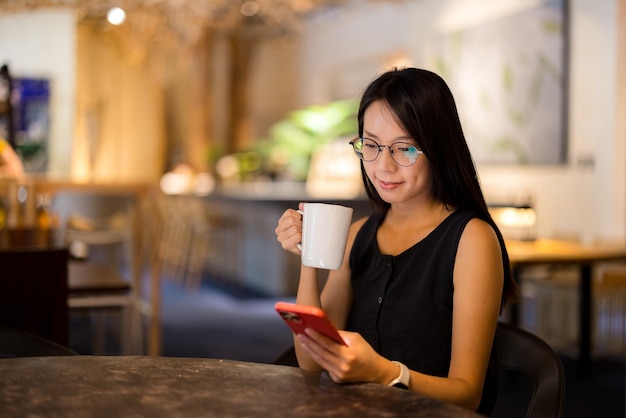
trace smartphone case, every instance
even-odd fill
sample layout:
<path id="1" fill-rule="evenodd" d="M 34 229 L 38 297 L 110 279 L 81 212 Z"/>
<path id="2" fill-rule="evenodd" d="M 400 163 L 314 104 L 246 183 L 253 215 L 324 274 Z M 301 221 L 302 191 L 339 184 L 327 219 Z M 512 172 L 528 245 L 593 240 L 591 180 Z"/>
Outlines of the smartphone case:
<path id="1" fill-rule="evenodd" d="M 284 302 L 276 302 L 275 309 L 281 316 L 287 325 L 291 328 L 294 333 L 299 334 L 304 333 L 304 328 L 312 328 L 341 344 L 346 345 L 334 326 L 326 316 L 323 310 L 317 307 L 296 304 Z"/>

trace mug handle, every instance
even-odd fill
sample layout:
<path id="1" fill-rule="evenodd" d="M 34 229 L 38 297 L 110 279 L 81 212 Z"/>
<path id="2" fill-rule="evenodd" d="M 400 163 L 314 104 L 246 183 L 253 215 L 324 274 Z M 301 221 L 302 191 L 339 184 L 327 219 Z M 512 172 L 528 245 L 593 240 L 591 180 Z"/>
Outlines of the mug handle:
<path id="1" fill-rule="evenodd" d="M 299 243 L 295 246 L 302 252 L 303 250 L 302 243 Z M 299 210 L 296 210 L 298 213 L 302 215 L 302 217 L 304 216 L 304 212 L 298 209 Z"/>

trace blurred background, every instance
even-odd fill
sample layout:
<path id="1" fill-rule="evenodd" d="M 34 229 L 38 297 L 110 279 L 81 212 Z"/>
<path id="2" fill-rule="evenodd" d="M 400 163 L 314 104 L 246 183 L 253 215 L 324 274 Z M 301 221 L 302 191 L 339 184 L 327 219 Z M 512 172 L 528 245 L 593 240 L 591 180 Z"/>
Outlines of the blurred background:
<path id="1" fill-rule="evenodd" d="M 235 154 L 222 163 L 222 181 L 262 178 L 301 180 L 306 174 L 312 145 L 355 133 L 339 123 L 347 108 L 325 109 L 338 101 L 347 106 L 378 73 L 393 66 L 411 65 L 436 70 L 448 79 L 459 102 L 466 103 L 468 84 L 488 85 L 479 98 L 507 111 L 511 120 L 542 116 L 553 123 L 508 146 L 508 153 L 486 155 L 484 142 L 493 141 L 489 149 L 507 147 L 504 133 L 493 139 L 487 133 L 503 129 L 494 117 L 481 120 L 482 138 L 471 140 L 485 192 L 495 200 L 531 202 L 537 210 L 537 235 L 587 240 L 610 239 L 623 240 L 625 232 L 624 90 L 622 49 L 618 43 L 623 21 L 620 2 L 513 0 L 501 1 L 421 0 L 369 1 L 365 0 L 221 1 L 119 1 L 127 7 L 126 20 L 117 27 L 106 21 L 107 12 L 117 2 L 101 0 L 77 1 L 4 1 L 0 2 L 0 62 L 8 65 L 13 77 L 48 81 L 49 87 L 45 173 L 49 176 L 78 180 L 121 181 L 155 181 L 180 164 L 217 176 L 220 158 Z M 547 88 L 552 78 L 556 89 L 546 90 L 552 108 L 530 116 L 523 113 L 533 89 Z M 493 53 L 480 55 L 478 65 L 453 56 L 464 44 L 451 41 L 464 38 L 470 52 L 482 44 Z M 530 154 L 543 143 L 552 144 L 543 160 Z M 464 76 L 454 72 L 456 65 L 473 69 Z M 535 13 L 535 30 L 527 22 L 527 14 Z M 515 147 L 525 147 L 526 156 L 517 156 Z M 541 80 L 533 73 L 545 68 L 546 76 Z M 515 27 L 513 35 L 502 28 Z"/>
<path id="2" fill-rule="evenodd" d="M 362 191 L 359 164 L 347 143 L 357 133 L 355 116 L 361 91 L 381 72 L 394 67 L 416 66 L 438 72 L 451 86 L 487 200 L 506 238 L 529 243 L 550 239 L 584 246 L 626 242 L 626 2 L 617 0 L 178 0 L 0 0 L 0 135 L 17 151 L 27 173 L 23 179 L 0 178 L 0 247 L 11 247 L 26 228 L 51 230 L 53 242 L 69 246 L 71 259 L 68 343 L 80 353 L 124 353 L 227 358 L 269 362 L 291 343 L 291 335 L 272 309 L 274 301 L 294 298 L 299 259 L 281 250 L 272 232 L 282 211 L 303 201 L 333 202 L 355 207 L 355 219 L 372 211 Z M 605 416 L 624 416 L 624 354 L 626 350 L 626 266 L 618 260 L 593 265 L 594 377 L 581 379 L 572 372 L 576 355 L 579 269 L 566 265 L 539 265 L 525 270 L 520 324 L 544 337 L 562 355 L 569 372 L 568 416 L 587 416 L 581 399 L 595 398 L 594 405 L 607 405 Z M 89 276 L 109 280 L 105 286 L 85 283 L 84 265 L 112 265 L 123 281 L 88 270 Z M 107 301 L 83 299 L 85 291 L 106 293 Z M 121 294 L 131 299 L 110 299 L 112 287 Z M 129 302 L 135 307 L 132 316 L 126 315 Z M 37 242 L 50 238 L 34 234 Z"/>

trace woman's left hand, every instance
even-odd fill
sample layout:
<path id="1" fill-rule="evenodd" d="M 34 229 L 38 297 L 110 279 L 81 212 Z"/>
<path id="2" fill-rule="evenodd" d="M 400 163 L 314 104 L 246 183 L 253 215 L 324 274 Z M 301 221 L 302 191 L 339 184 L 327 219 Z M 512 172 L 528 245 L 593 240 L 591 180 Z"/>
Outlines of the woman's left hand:
<path id="1" fill-rule="evenodd" d="M 353 382 L 374 382 L 385 383 L 385 364 L 389 362 L 378 354 L 363 338 L 360 334 L 346 331 L 338 331 L 347 345 L 342 345 L 328 338 L 322 334 L 312 329 L 306 329 L 304 334 L 298 335 L 302 346 L 311 357 L 324 369 L 328 372 L 333 381 L 340 383 Z"/>

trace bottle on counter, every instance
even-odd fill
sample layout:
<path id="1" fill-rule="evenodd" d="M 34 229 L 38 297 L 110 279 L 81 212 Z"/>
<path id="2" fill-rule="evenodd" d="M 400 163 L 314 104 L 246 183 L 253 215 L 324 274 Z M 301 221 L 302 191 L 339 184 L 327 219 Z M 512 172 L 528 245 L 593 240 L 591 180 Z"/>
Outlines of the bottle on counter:
<path id="1" fill-rule="evenodd" d="M 56 229 L 56 218 L 52 212 L 50 206 L 50 199 L 49 195 L 43 194 L 39 194 L 37 197 L 37 205 L 36 218 L 37 228 L 43 230 L 47 230 Z"/>
<path id="2" fill-rule="evenodd" d="M 5 200 L 0 198 L 0 230 L 5 229 L 7 225 L 7 206 L 4 201 Z"/>

